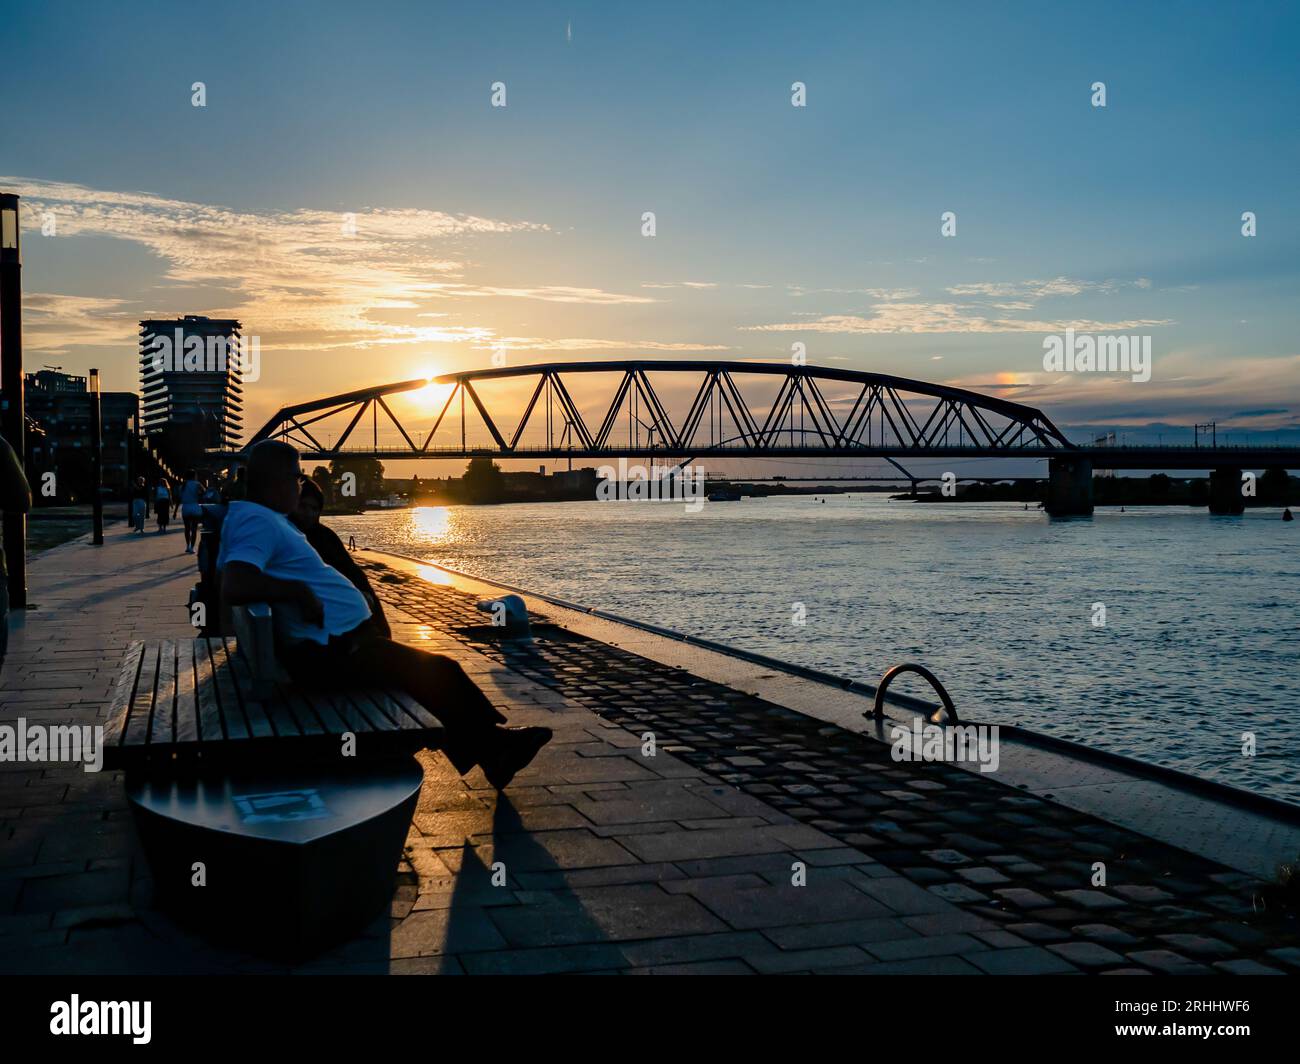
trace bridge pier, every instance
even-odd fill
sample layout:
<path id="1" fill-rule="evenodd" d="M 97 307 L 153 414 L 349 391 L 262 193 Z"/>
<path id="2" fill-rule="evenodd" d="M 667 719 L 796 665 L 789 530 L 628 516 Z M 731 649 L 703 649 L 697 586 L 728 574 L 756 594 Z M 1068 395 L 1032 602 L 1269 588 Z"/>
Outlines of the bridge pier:
<path id="1" fill-rule="evenodd" d="M 1084 516 L 1093 514 L 1093 487 L 1092 480 L 1093 466 L 1091 460 L 1084 458 L 1054 458 L 1049 461 L 1049 477 L 1045 510 L 1050 516 Z"/>
<path id="2" fill-rule="evenodd" d="M 1224 467 L 1211 470 L 1209 481 L 1209 510 L 1212 515 L 1241 515 L 1245 508 L 1245 499 L 1242 493 L 1242 472 L 1240 468 Z"/>

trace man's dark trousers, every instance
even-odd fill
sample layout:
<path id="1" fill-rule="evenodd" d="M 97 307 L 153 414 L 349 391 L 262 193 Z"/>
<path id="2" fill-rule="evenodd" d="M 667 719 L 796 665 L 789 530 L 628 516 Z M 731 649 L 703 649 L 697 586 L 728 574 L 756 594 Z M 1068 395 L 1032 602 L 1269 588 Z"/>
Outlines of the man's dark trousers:
<path id="1" fill-rule="evenodd" d="M 463 775 L 493 750 L 498 738 L 494 727 L 507 721 L 455 661 L 445 656 L 426 652 L 382 636 L 369 620 L 344 635 L 331 637 L 328 645 L 305 641 L 279 644 L 276 651 L 295 683 L 307 688 L 394 687 L 411 695 L 443 724 L 445 733 L 442 750 Z"/>

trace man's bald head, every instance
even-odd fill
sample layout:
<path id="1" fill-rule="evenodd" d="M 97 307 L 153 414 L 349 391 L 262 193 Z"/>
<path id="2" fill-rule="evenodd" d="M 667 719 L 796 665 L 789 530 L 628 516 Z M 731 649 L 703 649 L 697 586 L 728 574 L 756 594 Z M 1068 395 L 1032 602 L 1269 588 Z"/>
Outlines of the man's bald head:
<path id="1" fill-rule="evenodd" d="M 247 497 L 249 501 L 258 503 L 285 515 L 294 510 L 298 502 L 300 467 L 298 453 L 292 446 L 281 441 L 266 440 L 259 443 L 250 450 L 247 466 Z"/>

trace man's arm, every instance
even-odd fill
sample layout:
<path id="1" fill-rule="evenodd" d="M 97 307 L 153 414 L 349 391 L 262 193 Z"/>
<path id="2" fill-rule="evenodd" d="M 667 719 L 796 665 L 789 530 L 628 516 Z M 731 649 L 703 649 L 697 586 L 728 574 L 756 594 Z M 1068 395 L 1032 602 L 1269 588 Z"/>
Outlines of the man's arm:
<path id="1" fill-rule="evenodd" d="M 247 562 L 229 561 L 221 572 L 221 595 L 227 607 L 257 602 L 285 602 L 298 605 L 307 624 L 323 625 L 324 613 L 321 603 L 309 586 L 305 582 L 279 579 L 269 576 L 255 566 Z"/>
<path id="2" fill-rule="evenodd" d="M 326 563 L 346 577 L 362 594 L 370 608 L 372 619 L 382 635 L 391 638 L 391 629 L 384 614 L 382 605 L 363 570 L 355 563 L 340 537 L 327 526 L 317 523 L 308 536 L 308 541 Z"/>

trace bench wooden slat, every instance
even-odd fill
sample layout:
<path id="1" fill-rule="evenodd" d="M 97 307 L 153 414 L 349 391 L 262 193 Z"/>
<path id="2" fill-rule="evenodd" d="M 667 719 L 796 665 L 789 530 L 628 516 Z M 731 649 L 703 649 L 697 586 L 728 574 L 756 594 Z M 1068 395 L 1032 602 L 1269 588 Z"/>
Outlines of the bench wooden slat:
<path id="1" fill-rule="evenodd" d="M 372 722 L 372 727 L 377 731 L 392 731 L 401 730 L 398 722 L 379 704 L 371 696 L 371 691 L 349 690 L 346 693 L 353 705 Z"/>
<path id="2" fill-rule="evenodd" d="M 403 709 L 408 717 L 414 721 L 416 727 L 431 728 L 441 728 L 442 724 L 431 712 L 412 696 L 405 692 L 396 690 L 389 690 L 384 692 Z"/>
<path id="3" fill-rule="evenodd" d="M 117 747 L 122 744 L 126 735 L 134 701 L 134 697 L 144 651 L 144 642 L 134 640 L 129 646 L 116 686 L 103 741 L 106 747 Z"/>
<path id="4" fill-rule="evenodd" d="M 295 719 L 302 735 L 319 735 L 327 733 L 315 709 L 314 701 L 297 689 L 289 685 L 281 685 L 278 692 Z"/>
<path id="5" fill-rule="evenodd" d="M 373 697 L 378 691 L 371 689 L 349 688 L 345 692 L 354 704 L 372 723 L 373 729 L 377 731 L 401 731 L 401 726 L 397 714 L 390 712 L 387 707 Z"/>
<path id="6" fill-rule="evenodd" d="M 176 661 L 176 646 L 173 640 L 163 640 L 160 646 L 157 684 L 152 714 L 149 742 L 171 744 L 175 739 Z"/>
<path id="7" fill-rule="evenodd" d="M 123 739 L 124 745 L 131 746 L 141 745 L 149 741 L 153 705 L 155 698 L 159 657 L 159 646 L 146 643 L 142 656 L 140 671 L 133 696 L 134 700 Z"/>
<path id="8" fill-rule="evenodd" d="M 312 708 L 320 720 L 323 727 L 329 734 L 340 734 L 352 729 L 335 708 L 332 700 L 320 697 L 314 692 L 307 692 L 302 696 L 309 700 Z"/>
<path id="9" fill-rule="evenodd" d="M 196 686 L 195 695 L 198 711 L 199 737 L 204 743 L 226 739 L 226 729 L 216 687 L 216 682 L 207 640 L 201 637 L 193 640 L 192 653 L 196 676 Z"/>
<path id="10" fill-rule="evenodd" d="M 394 721 L 399 730 L 418 730 L 423 727 L 412 715 L 408 714 L 404 705 L 395 697 L 395 693 L 381 690 L 365 691 L 365 696 L 390 718 Z"/>
<path id="11" fill-rule="evenodd" d="M 227 738 L 233 740 L 246 739 L 250 736 L 242 703 L 238 696 L 233 680 L 233 669 L 228 659 L 224 641 L 217 639 L 206 639 L 206 643 L 211 661 L 217 694 Z"/>
<path id="12" fill-rule="evenodd" d="M 237 643 L 231 638 L 225 638 L 225 645 L 232 672 L 233 681 L 240 691 L 242 705 L 245 712 L 250 733 L 253 738 L 264 738 L 274 736 L 276 732 L 266 714 L 261 700 L 251 697 L 252 679 L 247 664 L 238 652 Z"/>
<path id="13" fill-rule="evenodd" d="M 176 680 L 176 729 L 175 740 L 178 744 L 199 742 L 200 729 L 196 691 L 194 640 L 178 640 L 176 645 L 177 657 Z"/>
<path id="14" fill-rule="evenodd" d="M 346 730 L 355 733 L 364 733 L 377 730 L 369 718 L 343 691 L 338 692 L 313 692 L 314 697 L 326 700 L 338 717 L 342 719 L 346 725 Z"/>
<path id="15" fill-rule="evenodd" d="M 262 701 L 262 707 L 275 730 L 277 737 L 289 737 L 298 736 L 302 734 L 294 717 L 288 706 L 278 684 L 273 694 Z"/>

